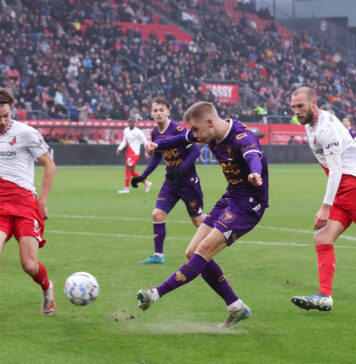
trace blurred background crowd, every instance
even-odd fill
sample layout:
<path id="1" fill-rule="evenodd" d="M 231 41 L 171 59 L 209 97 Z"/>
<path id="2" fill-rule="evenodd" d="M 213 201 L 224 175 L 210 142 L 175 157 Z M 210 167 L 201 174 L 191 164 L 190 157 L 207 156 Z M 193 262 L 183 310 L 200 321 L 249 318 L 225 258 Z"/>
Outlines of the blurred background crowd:
<path id="1" fill-rule="evenodd" d="M 277 23 L 266 8 L 256 9 L 253 1 L 247 4 L 235 1 L 235 5 L 228 14 L 225 7 L 228 0 L 203 1 L 197 0 L 130 1 L 115 0 L 0 0 L 0 84 L 11 89 L 17 100 L 15 107 L 17 119 L 64 119 L 73 121 L 102 120 L 148 120 L 151 98 L 161 94 L 172 104 L 172 119 L 180 122 L 184 110 L 195 101 L 207 100 L 216 104 L 222 116 L 236 117 L 243 121 L 263 122 L 266 115 L 275 115 L 277 123 L 294 121 L 288 102 L 293 89 L 304 84 L 314 87 L 319 95 L 322 106 L 331 110 L 340 118 L 356 114 L 356 66 L 345 61 L 342 54 L 333 51 L 327 41 L 317 41 L 306 29 L 300 34 L 293 33 Z M 235 104 L 219 104 L 212 92 L 204 92 L 202 84 L 207 81 L 238 83 L 240 103 Z M 173 31 L 160 32 L 161 24 L 176 24 L 189 35 L 188 39 Z M 154 24 L 148 35 L 142 31 L 143 24 Z"/>

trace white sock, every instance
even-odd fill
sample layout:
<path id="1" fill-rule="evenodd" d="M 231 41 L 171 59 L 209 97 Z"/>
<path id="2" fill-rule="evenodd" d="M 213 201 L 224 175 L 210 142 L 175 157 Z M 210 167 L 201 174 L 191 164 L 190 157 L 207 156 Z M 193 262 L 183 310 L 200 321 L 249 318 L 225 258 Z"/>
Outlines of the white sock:
<path id="1" fill-rule="evenodd" d="M 227 306 L 228 310 L 237 311 L 242 309 L 243 307 L 243 301 L 240 299 L 238 299 L 238 300 Z"/>
<path id="2" fill-rule="evenodd" d="M 157 289 L 155 288 L 154 288 L 151 290 L 152 294 L 152 298 L 153 302 L 156 302 L 160 297 Z"/>
<path id="3" fill-rule="evenodd" d="M 161 258 L 165 255 L 162 253 L 156 253 L 156 252 L 153 254 Z"/>

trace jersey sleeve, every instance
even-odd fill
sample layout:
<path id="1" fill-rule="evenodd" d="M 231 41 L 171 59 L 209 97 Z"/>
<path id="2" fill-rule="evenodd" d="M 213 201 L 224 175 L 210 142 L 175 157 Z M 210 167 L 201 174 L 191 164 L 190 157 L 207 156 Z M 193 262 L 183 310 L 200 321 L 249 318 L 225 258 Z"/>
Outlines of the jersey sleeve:
<path id="1" fill-rule="evenodd" d="M 318 138 L 322 148 L 325 156 L 327 155 L 334 154 L 342 154 L 342 138 L 336 127 L 331 126 L 326 130 L 322 130 Z"/>
<path id="2" fill-rule="evenodd" d="M 142 130 L 139 129 L 139 133 L 141 142 L 141 144 L 146 145 L 147 143 L 148 142 L 146 137 Z"/>
<path id="3" fill-rule="evenodd" d="M 244 158 L 247 154 L 252 153 L 258 153 L 261 158 L 263 154 L 261 149 L 257 141 L 256 142 L 256 137 L 251 131 L 247 130 L 246 131 L 239 133 L 235 136 L 234 144 L 234 148 L 239 150 Z"/>
<path id="4" fill-rule="evenodd" d="M 36 159 L 41 156 L 48 152 L 50 149 L 43 137 L 38 131 L 32 128 L 29 133 L 25 136 L 27 140 L 28 150 L 34 159 Z"/>
<path id="5" fill-rule="evenodd" d="M 126 146 L 127 142 L 126 129 L 125 130 L 124 128 L 123 139 L 117 149 L 120 151 L 122 151 Z"/>

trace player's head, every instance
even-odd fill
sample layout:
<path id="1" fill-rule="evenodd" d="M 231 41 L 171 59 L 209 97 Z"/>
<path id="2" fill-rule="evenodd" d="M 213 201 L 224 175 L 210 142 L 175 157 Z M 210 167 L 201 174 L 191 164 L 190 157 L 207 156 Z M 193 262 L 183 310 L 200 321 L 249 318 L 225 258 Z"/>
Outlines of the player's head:
<path id="1" fill-rule="evenodd" d="M 299 121 L 303 125 L 308 124 L 312 125 L 313 124 L 318 113 L 317 100 L 316 94 L 313 88 L 304 86 L 297 89 L 292 93 L 291 100 L 291 106 Z"/>
<path id="2" fill-rule="evenodd" d="M 164 98 L 159 96 L 153 98 L 151 104 L 151 116 L 157 124 L 165 125 L 168 122 L 170 114 L 170 105 L 168 101 Z"/>
<path id="3" fill-rule="evenodd" d="M 351 122 L 348 116 L 345 116 L 342 120 L 342 124 L 348 129 L 352 128 L 351 127 Z"/>
<path id="4" fill-rule="evenodd" d="M 132 118 L 129 118 L 128 121 L 128 125 L 130 129 L 133 129 L 135 126 L 136 120 Z"/>
<path id="5" fill-rule="evenodd" d="M 201 142 L 208 143 L 214 139 L 214 126 L 218 120 L 220 120 L 219 116 L 215 107 L 212 103 L 208 102 L 197 102 L 189 107 L 187 111 L 185 112 L 183 117 L 183 121 L 188 124 L 190 128 L 193 132 L 195 137 Z"/>
<path id="6" fill-rule="evenodd" d="M 11 111 L 12 105 L 14 102 L 14 98 L 10 91 L 4 88 L 0 88 L 0 133 L 2 133 L 6 130 L 9 125 L 11 121 Z"/>

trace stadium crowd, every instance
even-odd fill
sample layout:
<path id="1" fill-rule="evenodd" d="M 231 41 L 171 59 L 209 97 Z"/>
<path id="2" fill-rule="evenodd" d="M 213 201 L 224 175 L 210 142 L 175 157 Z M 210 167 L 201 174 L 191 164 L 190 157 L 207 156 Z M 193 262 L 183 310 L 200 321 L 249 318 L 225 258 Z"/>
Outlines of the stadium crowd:
<path id="1" fill-rule="evenodd" d="M 2 46 L 0 50 L 0 84 L 11 89 L 17 100 L 18 118 L 35 119 L 39 118 L 68 119 L 76 121 L 134 118 L 138 120 L 148 120 L 151 97 L 159 95 L 166 97 L 172 105 L 172 119 L 179 121 L 185 109 L 196 101 L 205 100 L 217 103 L 212 93 L 203 94 L 202 80 L 238 81 L 241 91 L 239 104 L 217 104 L 221 116 L 235 116 L 245 121 L 257 121 L 255 109 L 260 103 L 269 115 L 290 115 L 289 98 L 293 89 L 306 83 L 315 89 L 329 107 L 341 118 L 346 114 L 352 115 L 356 113 L 354 94 L 356 87 L 356 68 L 344 62 L 340 54 L 333 54 L 328 44 L 316 43 L 306 31 L 299 35 L 292 33 L 288 36 L 279 32 L 280 28 L 265 8 L 257 12 L 253 7 L 237 3 L 235 9 L 240 16 L 231 18 L 224 10 L 224 1 L 218 0 L 212 2 L 167 0 L 142 2 L 118 0 L 114 1 L 66 0 L 59 2 L 52 0 L 1 0 L 0 5 L 0 33 L 2 37 Z M 146 40 L 138 30 L 124 29 L 113 22 L 152 23 L 157 16 L 152 9 L 164 12 L 164 17 L 180 23 L 195 32 L 192 42 L 185 44 L 168 32 L 165 41 L 161 41 L 153 31 Z M 268 23 L 263 32 L 259 31 L 251 17 L 252 13 L 260 19 L 267 19 Z M 177 17 L 178 13 L 190 14 L 188 18 Z"/>

